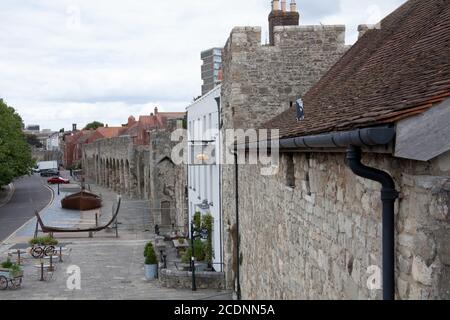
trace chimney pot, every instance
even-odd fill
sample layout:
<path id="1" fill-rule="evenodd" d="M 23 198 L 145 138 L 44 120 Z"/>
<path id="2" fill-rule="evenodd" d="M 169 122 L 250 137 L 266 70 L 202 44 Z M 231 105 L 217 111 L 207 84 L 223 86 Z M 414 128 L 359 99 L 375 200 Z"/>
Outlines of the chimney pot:
<path id="1" fill-rule="evenodd" d="M 286 12 L 286 0 L 281 0 L 281 10 L 282 12 Z"/>
<path id="2" fill-rule="evenodd" d="M 297 12 L 297 7 L 296 2 L 295 0 L 291 0 L 290 7 L 290 11 L 293 12 Z"/>
<path id="3" fill-rule="evenodd" d="M 272 3 L 272 11 L 278 11 L 280 10 L 279 5 L 279 0 L 273 0 Z"/>
<path id="4" fill-rule="evenodd" d="M 155 107 L 154 110 L 155 115 L 159 114 L 158 113 L 158 107 Z"/>

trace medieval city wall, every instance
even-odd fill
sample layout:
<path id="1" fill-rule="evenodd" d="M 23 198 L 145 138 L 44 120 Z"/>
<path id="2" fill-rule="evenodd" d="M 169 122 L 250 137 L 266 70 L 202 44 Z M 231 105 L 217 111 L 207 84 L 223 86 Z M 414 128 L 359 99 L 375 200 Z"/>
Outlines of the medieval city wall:
<path id="1" fill-rule="evenodd" d="M 344 53 L 347 49 L 345 42 L 345 26 L 295 26 L 275 27 L 274 36 L 274 46 L 266 45 L 261 45 L 261 27 L 238 27 L 233 29 L 224 49 L 223 64 L 223 75 L 221 99 L 222 109 L 222 129 L 238 128 L 242 129 L 257 128 L 266 122 L 287 109 L 290 105 L 307 92 Z M 233 250 L 232 231 L 235 225 L 235 215 L 234 204 L 235 200 L 234 169 L 232 165 L 223 165 L 222 170 L 222 202 L 224 225 L 224 246 L 227 281 L 228 287 L 233 287 L 235 264 L 233 260 Z"/>
<path id="2" fill-rule="evenodd" d="M 252 165 L 240 166 L 239 171 L 241 262 L 241 286 L 243 299 L 381 299 L 382 290 L 369 290 L 367 283 L 370 276 L 376 276 L 376 271 L 381 269 L 381 250 L 382 238 L 380 184 L 356 176 L 344 165 L 344 153 L 328 153 L 302 154 L 293 154 L 294 170 L 287 170 L 289 155 L 282 156 L 278 173 L 273 176 L 260 176 L 260 166 Z M 396 277 L 397 299 L 450 299 L 450 221 L 449 217 L 450 195 L 450 153 L 429 163 L 395 159 L 387 155 L 364 154 L 362 163 L 388 171 L 393 176 L 401 196 L 396 205 Z"/>

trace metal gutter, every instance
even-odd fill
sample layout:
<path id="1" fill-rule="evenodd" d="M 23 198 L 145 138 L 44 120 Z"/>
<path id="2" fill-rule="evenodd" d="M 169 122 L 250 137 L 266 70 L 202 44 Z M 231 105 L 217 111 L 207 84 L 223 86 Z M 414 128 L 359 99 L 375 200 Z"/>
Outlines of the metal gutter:
<path id="1" fill-rule="evenodd" d="M 360 147 L 364 147 L 386 145 L 394 139 L 395 135 L 395 128 L 388 126 L 384 126 L 380 127 L 377 127 L 358 129 L 350 131 L 336 132 L 317 135 L 298 137 L 279 139 L 279 150 L 307 150 L 317 148 L 346 148 L 350 145 Z M 270 141 L 249 142 L 251 143 L 241 144 L 236 146 L 237 150 L 264 148 L 271 148 L 271 141 Z"/>

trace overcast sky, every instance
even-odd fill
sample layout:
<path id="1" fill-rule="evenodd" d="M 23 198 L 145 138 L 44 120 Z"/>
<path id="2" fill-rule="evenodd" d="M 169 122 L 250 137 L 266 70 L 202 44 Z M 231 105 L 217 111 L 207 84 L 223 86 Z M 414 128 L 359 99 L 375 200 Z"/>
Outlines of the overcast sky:
<path id="1" fill-rule="evenodd" d="M 261 26 L 263 30 L 262 43 L 267 39 L 267 17 L 270 10 L 270 0 L 76 0 L 2 0 L 0 14 L 0 97 L 19 112 L 26 124 L 40 124 L 42 128 L 57 130 L 61 128 L 70 129 L 73 122 L 80 127 L 93 120 L 99 120 L 112 126 L 125 123 L 129 115 L 149 114 L 157 106 L 164 111 L 182 111 L 201 91 L 200 66 L 200 51 L 216 46 L 224 46 L 233 26 Z M 347 28 L 347 44 L 355 43 L 357 36 L 357 25 L 363 23 L 376 23 L 406 0 L 297 0 L 302 24 L 345 24 Z"/>

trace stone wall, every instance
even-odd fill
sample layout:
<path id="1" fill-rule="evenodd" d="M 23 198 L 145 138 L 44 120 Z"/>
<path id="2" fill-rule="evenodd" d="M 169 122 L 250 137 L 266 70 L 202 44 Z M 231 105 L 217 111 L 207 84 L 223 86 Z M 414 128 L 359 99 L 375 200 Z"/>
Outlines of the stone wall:
<path id="1" fill-rule="evenodd" d="M 117 192 L 132 198 L 145 198 L 145 194 L 140 192 L 139 182 L 141 179 L 138 168 L 140 163 L 138 158 L 142 158 L 142 154 L 145 150 L 139 150 L 134 146 L 130 137 L 125 136 L 108 139 L 101 139 L 89 144 L 83 145 L 83 166 L 85 173 L 87 183 L 95 183 L 109 188 Z"/>
<path id="2" fill-rule="evenodd" d="M 234 28 L 224 48 L 223 65 L 223 75 L 221 99 L 221 108 L 222 129 L 238 128 L 240 129 L 257 128 L 266 122 L 287 109 L 297 99 L 306 93 L 342 55 L 345 51 L 345 26 L 288 26 L 274 28 L 274 46 L 261 46 L 261 27 L 242 27 Z M 224 245 L 226 269 L 228 286 L 233 287 L 233 243 L 230 231 L 233 230 L 235 213 L 234 208 L 235 195 L 234 178 L 234 168 L 230 165 L 223 165 L 222 170 L 222 202 L 224 225 Z"/>
<path id="3" fill-rule="evenodd" d="M 183 165 L 176 165 L 171 158 L 172 148 L 179 142 L 171 141 L 171 135 L 174 130 L 178 129 L 182 129 L 182 121 L 168 121 L 168 129 L 160 130 L 154 130 L 150 132 L 150 144 L 149 149 L 150 153 L 149 166 L 148 168 L 151 179 L 150 184 L 150 198 L 155 215 L 155 223 L 160 225 L 162 231 L 171 230 L 172 224 L 181 231 L 186 232 L 188 217 L 187 207 L 186 184 L 187 167 Z"/>
<path id="4" fill-rule="evenodd" d="M 183 231 L 187 221 L 185 180 L 186 170 L 185 166 L 176 166 L 171 159 L 171 152 L 174 142 L 170 142 L 170 136 L 173 130 L 177 128 L 177 123 L 169 121 L 168 129 L 152 130 L 150 134 L 150 145 L 135 145 L 131 137 L 125 136 L 98 140 L 83 146 L 83 165 L 87 183 L 95 183 L 109 188 L 130 198 L 139 199 L 145 199 L 150 201 L 150 214 L 155 224 L 164 225 L 162 229 L 172 229 L 173 224 Z"/>
<path id="5" fill-rule="evenodd" d="M 192 272 L 186 271 L 181 271 L 166 269 L 159 269 L 159 281 L 162 287 L 180 289 L 192 289 Z M 221 290 L 225 288 L 225 277 L 224 273 L 218 272 L 195 272 L 196 281 L 196 285 L 198 289 L 216 289 Z"/>
<path id="6" fill-rule="evenodd" d="M 374 271 L 366 272 L 371 265 L 381 267 L 381 205 L 379 184 L 356 176 L 344 164 L 344 154 L 317 153 L 307 154 L 282 155 L 279 171 L 275 176 L 261 177 L 259 167 L 255 165 L 240 166 L 239 176 L 240 212 L 240 230 L 242 259 L 241 272 L 242 298 L 247 299 L 381 299 L 381 290 L 368 290 L 367 280 Z M 402 197 L 396 204 L 396 279 L 397 299 L 450 299 L 450 220 L 449 216 L 450 196 L 450 176 L 448 155 L 427 163 L 396 159 L 388 155 L 364 154 L 363 163 L 388 171 L 394 178 Z M 289 176 L 288 164 L 294 162 L 294 177 Z M 294 181 L 295 187 L 288 187 Z"/>

